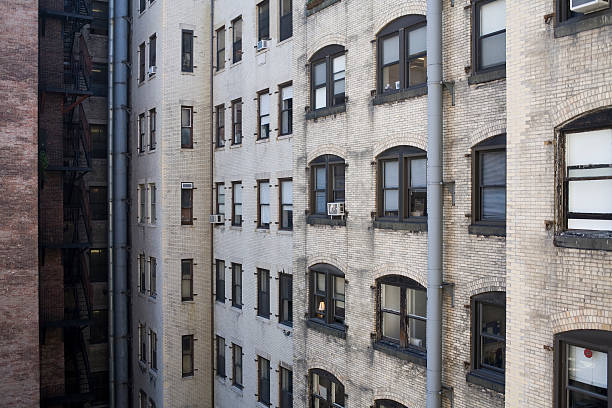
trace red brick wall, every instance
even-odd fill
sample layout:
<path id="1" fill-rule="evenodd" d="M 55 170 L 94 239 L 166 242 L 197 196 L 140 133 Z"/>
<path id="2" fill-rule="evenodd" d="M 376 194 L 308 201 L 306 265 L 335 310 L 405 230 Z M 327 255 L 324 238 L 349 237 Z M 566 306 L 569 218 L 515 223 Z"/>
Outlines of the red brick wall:
<path id="1" fill-rule="evenodd" d="M 39 340 L 38 289 L 37 160 L 38 152 L 37 140 L 38 40 L 38 12 L 37 1 L 19 0 L 1 0 L 0 5 L 0 91 L 3 107 L 0 111 L 0 192 L 0 306 L 0 366 L 2 370 L 0 385 L 0 406 L 34 407 L 39 405 Z"/>

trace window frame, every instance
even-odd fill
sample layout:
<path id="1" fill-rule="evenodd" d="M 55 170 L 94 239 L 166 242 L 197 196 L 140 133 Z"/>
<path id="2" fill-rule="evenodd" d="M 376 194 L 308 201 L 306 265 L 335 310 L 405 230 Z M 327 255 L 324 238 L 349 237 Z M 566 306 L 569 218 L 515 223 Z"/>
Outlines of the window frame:
<path id="1" fill-rule="evenodd" d="M 156 41 L 157 37 L 156 32 L 149 37 L 149 67 L 156 66 Z M 155 75 L 155 73 L 149 72 L 149 77 L 151 77 Z"/>
<path id="2" fill-rule="evenodd" d="M 506 210 L 507 204 L 507 159 L 506 134 L 503 133 L 484 140 L 472 147 L 472 225 L 481 225 L 505 228 L 507 214 Z M 504 151 L 506 155 L 506 165 L 505 170 L 506 180 L 503 187 L 506 194 L 504 209 L 504 219 L 482 219 L 482 196 L 481 189 L 489 187 L 496 188 L 500 188 L 500 185 L 482 186 L 482 157 L 483 153 L 491 153 Z"/>
<path id="3" fill-rule="evenodd" d="M 269 0 L 263 0 L 258 3 L 256 7 L 257 11 L 256 15 L 257 19 L 257 41 L 266 40 L 270 40 L 270 4 Z M 261 12 L 265 8 L 265 12 Z"/>
<path id="4" fill-rule="evenodd" d="M 309 319 L 316 322 L 342 331 L 346 331 L 346 278 L 344 273 L 334 266 L 327 264 L 315 264 L 309 268 L 310 291 L 309 300 Z M 336 277 L 344 278 L 344 297 L 342 300 L 344 303 L 344 317 L 337 316 L 335 302 L 337 299 L 335 296 L 335 286 L 334 282 Z M 325 290 L 320 292 L 317 288 L 317 274 L 323 274 L 325 277 Z M 317 307 L 317 299 L 323 298 L 325 303 L 323 313 L 318 312 Z M 318 317 L 320 313 L 324 317 Z"/>
<path id="5" fill-rule="evenodd" d="M 231 102 L 232 116 L 232 136 L 231 145 L 241 145 L 243 137 L 242 124 L 242 98 L 238 98 Z"/>
<path id="6" fill-rule="evenodd" d="M 291 369 L 279 365 L 278 375 L 279 379 L 279 408 L 293 408 L 293 373 Z"/>
<path id="7" fill-rule="evenodd" d="M 231 300 L 233 308 L 242 309 L 243 304 L 242 301 L 242 285 L 243 271 L 242 264 L 231 262 L 232 278 L 232 298 Z"/>
<path id="8" fill-rule="evenodd" d="M 100 185 L 90 185 L 89 188 L 89 203 L 90 207 L 91 221 L 108 221 L 108 186 Z"/>
<path id="9" fill-rule="evenodd" d="M 158 369 L 157 362 L 157 336 L 156 332 L 149 328 L 150 355 L 150 363 L 151 369 L 156 370 Z"/>
<path id="10" fill-rule="evenodd" d="M 225 303 L 226 298 L 225 293 L 225 260 L 215 259 L 215 300 L 218 302 Z M 222 275 L 223 279 L 219 279 Z"/>
<path id="11" fill-rule="evenodd" d="M 152 151 L 156 149 L 156 110 L 157 109 L 153 108 L 149 110 L 149 151 Z"/>
<path id="12" fill-rule="evenodd" d="M 257 229 L 270 229 L 271 219 L 271 187 L 269 179 L 265 179 L 261 180 L 257 180 Z M 267 185 L 268 191 L 268 198 L 267 203 L 264 203 L 262 199 L 262 194 L 264 190 L 262 189 L 262 185 Z M 267 223 L 263 223 L 263 213 L 266 206 L 268 210 L 269 222 Z"/>
<path id="13" fill-rule="evenodd" d="M 225 339 L 217 334 L 216 337 L 215 346 L 216 350 L 216 373 L 218 377 L 226 378 L 225 355 Z"/>
<path id="14" fill-rule="evenodd" d="M 140 321 L 138 327 L 139 347 L 139 351 L 138 356 L 140 363 L 147 365 L 147 343 L 148 337 L 146 331 L 146 325 Z"/>
<path id="15" fill-rule="evenodd" d="M 269 89 L 265 89 L 257 92 L 257 132 L 256 136 L 257 140 L 265 140 L 270 138 L 271 128 L 271 96 L 269 93 Z M 261 100 L 264 96 L 268 98 L 268 114 L 262 114 L 262 110 L 261 108 L 262 104 Z M 262 121 L 264 118 L 268 118 L 267 128 L 266 132 L 262 131 Z"/>
<path id="16" fill-rule="evenodd" d="M 194 122 L 193 117 L 194 111 L 193 106 L 181 106 L 181 115 L 180 119 L 181 127 L 181 148 L 186 149 L 192 149 L 194 141 L 193 140 L 193 130 L 194 126 L 193 125 Z M 183 112 L 185 111 L 189 112 L 189 116 L 190 122 L 187 126 L 183 125 Z M 183 135 L 183 130 L 187 128 L 188 132 L 189 142 L 184 144 Z"/>
<path id="17" fill-rule="evenodd" d="M 327 204 L 334 202 L 346 202 L 346 163 L 344 159 L 338 156 L 327 154 L 315 158 L 309 165 L 310 173 L 310 196 L 309 200 L 310 204 L 309 214 L 312 216 L 323 217 L 327 217 Z M 334 178 L 334 166 L 340 166 L 344 167 L 344 189 L 342 190 L 333 188 L 335 179 Z M 317 189 L 316 180 L 316 169 L 321 167 L 325 168 L 326 183 L 325 190 Z M 316 198 L 317 192 L 324 192 L 326 199 L 326 205 L 323 213 L 317 212 L 316 205 Z M 335 200 L 337 192 L 341 192 L 344 198 Z"/>
<path id="18" fill-rule="evenodd" d="M 146 116 L 144 111 L 143 113 L 139 114 L 138 119 L 138 144 L 137 149 L 138 147 L 138 153 L 141 154 L 145 152 L 145 144 L 146 126 L 146 122 L 145 124 Z"/>
<path id="19" fill-rule="evenodd" d="M 182 378 L 193 376 L 195 371 L 194 364 L 195 363 L 194 358 L 194 335 L 183 335 L 181 343 L 182 353 Z M 185 366 L 185 356 L 190 360 L 191 369 L 187 370 Z M 185 347 L 185 343 L 187 340 L 188 348 Z"/>
<path id="20" fill-rule="evenodd" d="M 140 84 L 144 83 L 146 76 L 146 46 L 145 42 L 143 42 L 139 45 L 138 49 L 139 59 L 139 68 L 138 83 Z"/>
<path id="21" fill-rule="evenodd" d="M 215 31 L 216 47 L 216 72 L 223 70 L 225 67 L 225 35 L 226 33 L 225 26 L 222 26 Z M 220 41 L 220 33 L 223 33 L 223 41 Z"/>
<path id="22" fill-rule="evenodd" d="M 310 111 L 318 111 L 338 106 L 344 106 L 346 102 L 346 50 L 343 46 L 334 44 L 325 47 L 314 53 L 309 62 L 310 82 Z M 344 55 L 345 57 L 345 65 L 344 78 L 345 88 L 344 97 L 342 103 L 336 103 L 334 91 L 333 64 L 334 59 Z M 315 82 L 314 67 L 322 63 L 325 63 L 325 68 L 326 74 L 325 78 L 326 98 L 326 106 L 316 109 L 316 89 L 324 87 L 321 85 L 316 87 Z"/>
<path id="23" fill-rule="evenodd" d="M 215 133 L 215 143 L 217 148 L 223 148 L 225 145 L 225 108 L 224 104 L 220 104 L 215 107 L 216 132 Z"/>
<path id="24" fill-rule="evenodd" d="M 271 318 L 270 317 L 270 288 L 271 278 L 270 271 L 266 269 L 261 268 L 257 268 L 257 316 L 267 319 Z"/>
<path id="25" fill-rule="evenodd" d="M 193 195 L 194 188 L 193 183 L 187 182 L 183 182 L 181 185 L 181 225 L 193 225 L 194 218 L 193 215 L 194 193 Z M 188 203 L 183 199 L 185 198 L 183 194 L 186 190 L 190 192 Z M 191 187 L 187 186 L 191 184 Z"/>
<path id="26" fill-rule="evenodd" d="M 156 208 L 157 206 L 157 193 L 156 184 L 154 183 L 149 183 L 149 223 L 152 224 L 156 224 L 157 218 Z"/>
<path id="27" fill-rule="evenodd" d="M 289 7 L 289 11 L 284 10 L 283 4 L 284 0 L 279 0 L 279 42 L 285 41 L 293 36 L 292 13 L 293 0 L 286 0 L 290 3 Z M 285 11 L 285 14 L 282 12 Z"/>
<path id="28" fill-rule="evenodd" d="M 189 258 L 190 259 L 181 259 L 181 301 L 183 302 L 190 301 L 194 301 L 193 280 L 193 259 Z M 189 291 L 186 297 L 183 291 L 183 284 L 186 280 L 189 284 Z M 186 265 L 188 267 L 187 272 L 190 272 L 187 274 L 185 274 L 186 270 L 185 269 Z M 185 278 L 188 277 L 188 279 Z"/>
<path id="29" fill-rule="evenodd" d="M 283 325 L 290 327 L 293 327 L 293 287 L 292 289 L 293 278 L 292 274 L 288 274 L 280 271 L 278 279 L 279 285 L 278 294 L 279 292 L 278 322 Z M 284 318 L 286 314 L 288 318 Z M 284 305 L 286 300 L 286 306 Z"/>
<path id="30" fill-rule="evenodd" d="M 286 231 L 293 231 L 293 185 L 292 178 L 283 178 L 278 180 L 279 190 L 279 223 L 279 230 Z M 286 183 L 291 183 L 291 203 L 284 203 L 284 194 L 283 194 L 285 187 L 284 187 Z M 290 207 L 289 213 L 287 217 L 287 224 L 285 224 L 285 219 L 283 215 L 286 207 Z"/>
<path id="31" fill-rule="evenodd" d="M 215 208 L 216 214 L 221 214 L 225 217 L 225 183 L 223 182 L 218 182 L 214 185 L 216 186 L 215 203 Z M 220 199 L 221 195 L 223 198 L 223 204 L 220 203 Z M 221 206 L 223 206 L 222 210 Z M 221 225 L 223 224 L 218 224 Z"/>
<path id="32" fill-rule="evenodd" d="M 232 22 L 232 63 L 235 64 L 241 61 L 243 53 L 242 48 L 242 41 L 243 23 L 242 16 L 237 16 Z M 240 23 L 240 36 L 237 40 L 235 27 L 238 22 Z"/>
<path id="33" fill-rule="evenodd" d="M 594 12 L 586 14 L 578 13 L 571 12 L 570 7 L 570 0 L 556 0 L 555 3 L 557 25 L 565 24 L 570 24 L 574 22 L 578 22 L 592 18 L 608 14 L 612 14 L 612 5 L 609 6 L 609 8 Z"/>
<path id="34" fill-rule="evenodd" d="M 139 13 L 141 14 L 145 11 L 146 7 L 146 0 L 140 0 L 139 5 Z"/>
<path id="35" fill-rule="evenodd" d="M 194 54 L 193 50 L 194 46 L 194 30 L 181 30 L 181 72 L 188 72 L 192 73 L 194 70 Z M 189 54 L 189 64 L 186 63 L 185 58 Z"/>
<path id="36" fill-rule="evenodd" d="M 293 85 L 291 81 L 290 81 L 283 84 L 279 85 L 279 92 L 278 126 L 279 136 L 285 136 L 293 134 Z M 292 94 L 292 98 L 283 99 L 283 90 L 288 89 L 286 88 L 291 88 Z M 287 132 L 284 131 L 284 117 L 285 112 L 287 115 Z M 286 108 L 283 101 L 289 101 Z"/>
<path id="37" fill-rule="evenodd" d="M 138 257 L 139 267 L 138 266 L 139 275 L 139 279 L 138 283 L 139 287 L 139 293 L 144 295 L 145 293 L 146 295 L 146 258 L 144 253 L 140 253 Z"/>
<path id="38" fill-rule="evenodd" d="M 232 226 L 241 227 L 243 222 L 242 213 L 243 208 L 242 207 L 243 203 L 242 190 L 241 191 L 240 203 L 237 203 L 236 198 L 236 189 L 238 188 L 242 189 L 242 181 L 233 181 L 232 184 L 232 218 L 231 222 Z M 241 214 L 240 215 L 240 221 L 237 220 L 236 209 L 236 205 L 239 205 Z"/>
<path id="39" fill-rule="evenodd" d="M 492 71 L 496 71 L 505 68 L 506 64 L 506 60 L 502 63 L 500 63 L 483 68 L 481 66 L 480 59 L 482 51 L 481 48 L 481 40 L 490 37 L 507 32 L 507 18 L 505 22 L 505 29 L 501 30 L 481 36 L 480 33 L 480 27 L 481 23 L 480 18 L 480 8 L 485 5 L 499 0 L 474 0 L 472 6 L 472 19 L 473 23 L 472 42 L 472 59 L 473 73 L 476 74 L 484 73 Z"/>
<path id="40" fill-rule="evenodd" d="M 471 351 L 471 374 L 475 373 L 480 377 L 498 384 L 503 388 L 505 383 L 505 368 L 502 370 L 498 368 L 486 366 L 482 361 L 482 357 L 481 338 L 485 337 L 504 342 L 504 364 L 506 360 L 506 335 L 502 336 L 491 334 L 484 334 L 482 326 L 483 308 L 486 305 L 504 309 L 504 316 L 506 316 L 506 293 L 502 291 L 491 291 L 472 296 L 470 301 L 471 313 L 472 350 Z"/>
<path id="41" fill-rule="evenodd" d="M 232 343 L 232 385 L 240 389 L 243 389 L 243 357 L 242 346 Z"/>
<path id="42" fill-rule="evenodd" d="M 149 294 L 152 298 L 157 296 L 157 261 L 155 257 L 151 256 L 149 258 Z"/>
<path id="43" fill-rule="evenodd" d="M 259 403 L 269 406 L 271 405 L 270 390 L 270 386 L 271 368 L 270 361 L 258 355 L 257 358 L 257 369 L 258 375 L 257 388 L 258 390 L 257 395 L 257 399 Z"/>
<path id="44" fill-rule="evenodd" d="M 309 401 L 312 407 L 315 405 L 315 398 L 320 401 L 323 401 L 326 407 L 335 408 L 345 408 L 347 399 L 346 390 L 344 386 L 337 377 L 330 373 L 321 369 L 316 368 L 309 370 L 308 377 L 308 387 Z M 316 374 L 319 377 L 326 379 L 329 383 L 329 390 L 325 399 L 321 396 L 314 393 L 314 380 L 312 376 Z M 344 405 L 336 404 L 332 399 L 332 395 L 335 394 L 331 392 L 332 382 L 342 395 Z"/>

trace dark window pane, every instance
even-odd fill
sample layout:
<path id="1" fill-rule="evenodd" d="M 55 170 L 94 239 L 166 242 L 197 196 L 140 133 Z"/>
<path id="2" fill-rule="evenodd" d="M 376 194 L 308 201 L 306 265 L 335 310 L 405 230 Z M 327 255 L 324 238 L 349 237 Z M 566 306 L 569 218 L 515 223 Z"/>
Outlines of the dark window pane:
<path id="1" fill-rule="evenodd" d="M 264 39 L 269 39 L 269 1 L 265 0 L 258 5 L 258 41 Z"/>
<path id="2" fill-rule="evenodd" d="M 427 70 L 426 57 L 425 56 L 410 60 L 408 66 L 408 85 L 409 87 L 418 85 L 426 83 L 427 77 Z"/>
<path id="3" fill-rule="evenodd" d="M 401 88 L 400 79 L 400 67 L 399 63 L 398 63 L 383 67 L 383 91 L 399 90 Z"/>
<path id="4" fill-rule="evenodd" d="M 506 42 L 506 33 L 503 32 L 492 36 L 481 39 L 480 60 L 480 68 L 486 68 L 505 63 L 506 55 L 506 50 L 505 46 Z"/>
<path id="5" fill-rule="evenodd" d="M 89 259 L 90 281 L 95 282 L 106 282 L 108 278 L 108 254 L 107 249 L 103 248 L 98 248 L 96 249 L 91 249 L 90 252 Z"/>
<path id="6" fill-rule="evenodd" d="M 98 221 L 106 221 L 108 212 L 107 195 L 107 187 L 90 187 L 89 198 L 89 202 L 91 210 L 91 219 Z"/>

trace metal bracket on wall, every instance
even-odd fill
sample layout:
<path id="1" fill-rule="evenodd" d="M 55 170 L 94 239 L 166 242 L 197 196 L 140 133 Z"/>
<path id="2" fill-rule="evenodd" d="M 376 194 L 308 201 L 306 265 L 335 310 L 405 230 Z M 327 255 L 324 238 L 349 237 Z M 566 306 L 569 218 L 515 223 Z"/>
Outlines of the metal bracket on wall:
<path id="1" fill-rule="evenodd" d="M 442 291 L 443 290 L 447 289 L 451 291 L 451 307 L 453 307 L 453 309 L 455 304 L 454 299 L 454 293 L 455 283 L 453 282 L 443 282 L 441 286 Z"/>
<path id="2" fill-rule="evenodd" d="M 447 189 L 451 195 L 452 199 L 452 205 L 454 208 L 455 204 L 455 181 L 449 181 L 447 182 L 443 182 L 443 186 L 447 188 Z"/>
<path id="3" fill-rule="evenodd" d="M 128 16 L 122 16 L 122 18 L 126 20 L 128 23 L 128 24 L 132 25 L 133 21 L 132 17 Z"/>
<path id="4" fill-rule="evenodd" d="M 451 93 L 451 106 L 455 106 L 455 81 L 444 81 L 443 84 L 446 89 Z"/>

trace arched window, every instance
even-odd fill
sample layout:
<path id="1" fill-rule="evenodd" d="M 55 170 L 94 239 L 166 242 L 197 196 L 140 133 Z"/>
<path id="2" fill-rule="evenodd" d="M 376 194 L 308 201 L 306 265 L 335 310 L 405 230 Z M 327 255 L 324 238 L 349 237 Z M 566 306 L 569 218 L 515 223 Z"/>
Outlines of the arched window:
<path id="1" fill-rule="evenodd" d="M 375 400 L 375 408 L 406 408 L 406 406 L 395 401 L 387 399 L 383 399 L 379 400 Z"/>
<path id="2" fill-rule="evenodd" d="M 310 282 L 311 291 L 310 302 L 310 318 L 320 323 L 333 326 L 337 329 L 345 331 L 345 278 L 344 273 L 332 265 L 324 264 L 317 264 L 310 267 L 310 273 L 311 277 Z"/>
<path id="3" fill-rule="evenodd" d="M 344 386 L 335 376 L 321 369 L 312 369 L 309 376 L 311 401 L 310 407 L 315 408 L 344 408 L 346 399 Z"/>
<path id="4" fill-rule="evenodd" d="M 311 101 L 310 106 L 311 110 L 316 110 L 334 106 L 345 105 L 345 48 L 339 45 L 329 45 L 316 52 L 310 60 L 311 80 Z"/>
<path id="5" fill-rule="evenodd" d="M 321 155 L 310 163 L 311 177 L 311 193 L 310 204 L 311 214 L 318 215 L 327 216 L 327 203 L 338 202 L 345 202 L 345 163 L 343 159 L 334 155 Z"/>
<path id="6" fill-rule="evenodd" d="M 426 151 L 410 146 L 398 146 L 381 153 L 377 158 L 378 168 L 377 217 L 378 221 L 415 221 L 426 222 L 427 209 L 426 172 Z"/>
<path id="7" fill-rule="evenodd" d="M 473 180 L 472 204 L 473 210 L 472 214 L 473 224 L 477 224 L 502 228 L 502 234 L 505 234 L 506 204 L 506 135 L 502 134 L 483 141 L 472 148 Z"/>
<path id="8" fill-rule="evenodd" d="M 398 18 L 386 26 L 377 34 L 378 88 L 378 94 L 398 91 L 419 86 L 426 86 L 427 74 L 426 51 L 426 18 L 422 15 L 409 15 Z"/>

